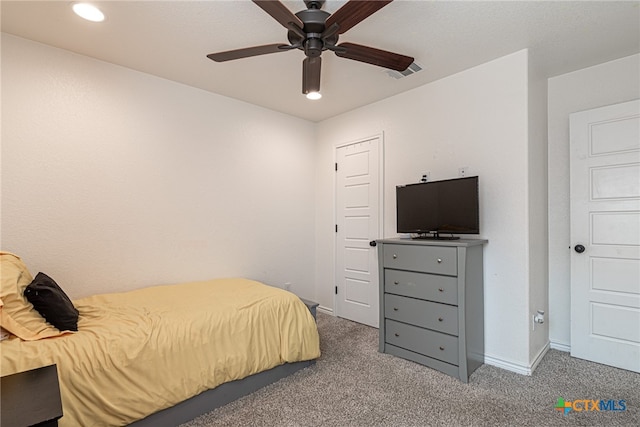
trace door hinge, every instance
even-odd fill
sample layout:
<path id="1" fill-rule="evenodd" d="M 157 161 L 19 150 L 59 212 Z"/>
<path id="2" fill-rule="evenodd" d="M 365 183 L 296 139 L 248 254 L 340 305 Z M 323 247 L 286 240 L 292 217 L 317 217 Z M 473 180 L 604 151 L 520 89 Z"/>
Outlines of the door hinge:
<path id="1" fill-rule="evenodd" d="M 337 296 L 338 292 L 338 286 L 335 286 L 335 293 Z"/>
<path id="2" fill-rule="evenodd" d="M 335 231 L 337 234 L 338 230 L 338 226 L 336 223 L 335 227 Z"/>
<path id="3" fill-rule="evenodd" d="M 335 171 L 338 171 L 338 164 L 336 161 L 335 166 Z"/>

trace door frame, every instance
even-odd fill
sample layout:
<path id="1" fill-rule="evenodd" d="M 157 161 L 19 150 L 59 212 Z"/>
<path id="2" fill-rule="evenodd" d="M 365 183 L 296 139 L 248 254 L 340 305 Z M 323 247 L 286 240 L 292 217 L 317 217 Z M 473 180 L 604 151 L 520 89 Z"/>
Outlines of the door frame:
<path id="1" fill-rule="evenodd" d="M 378 214 L 379 218 L 378 229 L 378 238 L 384 237 L 384 181 L 384 132 L 346 142 L 335 144 L 333 148 L 333 160 L 334 166 L 337 162 L 337 150 L 340 148 L 374 139 L 378 139 L 379 143 L 378 152 L 378 182 L 379 186 L 378 193 Z M 333 261 L 332 265 L 333 273 L 332 291 L 333 295 L 333 316 L 339 317 L 338 301 L 338 297 L 334 290 L 337 285 L 337 262 L 338 252 L 337 243 L 338 245 L 337 233 L 333 232 Z M 333 214 L 334 224 L 338 225 L 337 200 L 337 175 L 334 171 L 333 178 Z M 376 292 L 376 298 L 379 298 L 379 292 Z M 375 274 L 378 272 L 376 265 Z"/>

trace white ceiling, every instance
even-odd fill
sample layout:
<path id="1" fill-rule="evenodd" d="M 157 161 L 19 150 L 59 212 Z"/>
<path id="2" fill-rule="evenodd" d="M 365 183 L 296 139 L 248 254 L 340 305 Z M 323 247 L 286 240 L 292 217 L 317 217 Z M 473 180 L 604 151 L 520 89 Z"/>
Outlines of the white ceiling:
<path id="1" fill-rule="evenodd" d="M 286 30 L 260 8 L 246 0 L 224 1 L 93 1 L 108 16 L 104 23 L 90 23 L 72 14 L 70 1 L 2 1 L 1 5 L 2 31 L 251 103 L 313 121 L 318 121 L 385 98 L 528 47 L 536 64 L 550 77 L 640 52 L 640 1 L 418 1 L 396 0 L 341 36 L 340 42 L 348 41 L 412 56 L 425 69 L 406 78 L 395 80 L 382 68 L 338 57 L 328 50 L 323 53 L 321 89 L 323 99 L 309 102 L 301 93 L 302 62 L 305 54 L 297 50 L 215 64 L 205 56 L 210 53 L 271 43 L 286 43 Z M 283 2 L 294 13 L 305 8 L 303 0 Z M 323 8 L 331 14 L 346 2 L 329 0 Z"/>

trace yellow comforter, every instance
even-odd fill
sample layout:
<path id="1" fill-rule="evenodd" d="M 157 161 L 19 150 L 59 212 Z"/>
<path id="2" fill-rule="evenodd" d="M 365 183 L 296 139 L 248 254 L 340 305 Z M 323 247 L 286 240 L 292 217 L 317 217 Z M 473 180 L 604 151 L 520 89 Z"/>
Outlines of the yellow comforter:
<path id="1" fill-rule="evenodd" d="M 242 378 L 284 363 L 315 359 L 320 356 L 318 332 L 313 318 L 304 304 L 294 294 L 245 279 L 222 279 L 177 285 L 153 287 L 124 293 L 100 295 L 73 301 L 80 314 L 78 333 L 29 342 L 13 337 L 1 343 L 1 376 L 55 363 L 58 369 L 64 414 L 59 426 L 102 426 L 125 425 L 226 382 Z"/>

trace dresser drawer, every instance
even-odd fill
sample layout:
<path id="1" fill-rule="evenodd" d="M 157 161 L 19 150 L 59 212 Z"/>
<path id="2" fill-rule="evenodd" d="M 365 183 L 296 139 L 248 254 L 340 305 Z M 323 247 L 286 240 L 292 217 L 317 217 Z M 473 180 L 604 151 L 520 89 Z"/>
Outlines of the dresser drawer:
<path id="1" fill-rule="evenodd" d="M 385 317 L 402 322 L 422 327 L 457 336 L 458 334 L 458 312 L 457 307 L 438 303 L 389 294 L 385 294 Z"/>
<path id="2" fill-rule="evenodd" d="M 385 292 L 400 295 L 454 305 L 458 305 L 458 295 L 457 288 L 458 280 L 456 277 L 435 275 L 401 270 L 384 269 L 384 286 Z"/>
<path id="3" fill-rule="evenodd" d="M 451 364 L 458 365 L 458 338 L 453 336 L 414 326 L 387 319 L 385 322 L 385 341 L 390 344 L 446 362 Z"/>
<path id="4" fill-rule="evenodd" d="M 384 244 L 384 267 L 397 269 L 431 273 L 454 276 L 457 276 L 457 251 L 455 247 L 446 247 L 424 246 L 410 245 Z"/>

